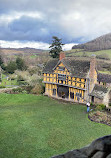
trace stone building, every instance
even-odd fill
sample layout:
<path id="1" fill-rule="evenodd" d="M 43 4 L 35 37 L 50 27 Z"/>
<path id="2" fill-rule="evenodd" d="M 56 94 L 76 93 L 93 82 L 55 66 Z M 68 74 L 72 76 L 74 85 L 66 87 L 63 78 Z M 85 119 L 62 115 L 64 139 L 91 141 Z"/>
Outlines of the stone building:
<path id="1" fill-rule="evenodd" d="M 107 107 L 110 103 L 111 105 L 111 75 L 106 74 L 98 73 L 97 78 L 97 85 L 96 83 L 92 91 L 89 95 L 91 96 L 91 101 L 98 104 L 101 103 L 106 105 Z"/>
<path id="2" fill-rule="evenodd" d="M 64 100 L 82 103 L 86 104 L 86 102 L 101 103 L 103 103 L 108 106 L 110 98 L 111 77 L 111 75 L 108 75 L 108 79 L 106 80 L 102 78 L 102 74 L 99 74 L 96 68 L 96 59 L 95 55 L 92 55 L 90 61 L 76 60 L 72 58 L 66 58 L 64 53 L 62 52 L 60 55 L 59 59 L 53 59 L 48 62 L 45 67 L 43 71 L 43 77 L 44 75 L 43 83 L 45 83 L 45 95 L 51 96 L 52 97 L 66 99 Z"/>

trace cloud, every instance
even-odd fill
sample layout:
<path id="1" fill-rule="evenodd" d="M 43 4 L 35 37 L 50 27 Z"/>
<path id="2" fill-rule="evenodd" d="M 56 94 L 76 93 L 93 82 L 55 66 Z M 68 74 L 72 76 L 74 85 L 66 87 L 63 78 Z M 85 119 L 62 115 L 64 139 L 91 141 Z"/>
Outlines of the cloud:
<path id="1" fill-rule="evenodd" d="M 25 48 L 23 47 L 35 48 L 39 49 L 48 50 L 49 48 L 49 44 L 41 42 L 29 41 L 8 41 L 0 40 L 1 45 L 0 46 L 3 48 Z"/>
<path id="2" fill-rule="evenodd" d="M 26 48 L 24 47 L 34 48 L 38 49 L 49 50 L 49 46 L 51 46 L 47 43 L 40 42 L 30 41 L 15 41 L 11 42 L 13 41 L 8 41 L 0 40 L 0 47 L 5 48 Z M 68 50 L 70 50 L 72 47 L 73 45 L 74 47 L 75 43 L 71 43 L 69 44 L 65 44 L 63 47 L 63 51 Z"/>
<path id="3" fill-rule="evenodd" d="M 80 43 L 85 42 L 101 35 L 111 32 L 111 22 L 110 18 L 111 10 L 111 1 L 109 0 L 95 0 L 91 1 L 87 0 L 58 0 L 54 1 L 50 0 L 30 0 L 19 0 L 18 3 L 14 0 L 1 0 L 0 3 L 0 39 L 3 40 L 11 40 L 9 41 L 18 40 L 26 40 L 28 41 L 33 40 L 41 42 L 50 43 L 52 38 L 52 36 L 57 36 L 62 39 L 63 43 Z"/>

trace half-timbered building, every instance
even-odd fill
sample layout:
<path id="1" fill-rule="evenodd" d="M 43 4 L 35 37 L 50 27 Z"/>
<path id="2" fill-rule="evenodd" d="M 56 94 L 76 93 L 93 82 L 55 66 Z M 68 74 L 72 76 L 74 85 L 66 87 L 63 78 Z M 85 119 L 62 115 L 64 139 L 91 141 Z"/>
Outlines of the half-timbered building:
<path id="1" fill-rule="evenodd" d="M 43 71 L 43 83 L 45 83 L 45 95 L 52 96 L 50 97 L 61 98 L 70 101 L 82 103 L 85 103 L 89 101 L 91 102 L 95 102 L 100 94 L 96 96 L 94 92 L 95 92 L 95 89 L 97 89 L 97 85 L 101 87 L 103 85 L 99 85 L 100 80 L 99 82 L 98 79 L 100 78 L 100 74 L 99 77 L 97 72 L 96 65 L 96 58 L 93 54 L 90 61 L 76 60 L 68 57 L 66 59 L 64 53 L 60 53 L 60 57 L 58 61 L 58 59 L 53 59 L 48 62 L 45 67 Z M 106 88 L 107 90 L 105 90 L 101 101 L 101 97 L 99 97 L 101 103 L 104 103 L 104 98 L 108 91 L 107 86 Z"/>

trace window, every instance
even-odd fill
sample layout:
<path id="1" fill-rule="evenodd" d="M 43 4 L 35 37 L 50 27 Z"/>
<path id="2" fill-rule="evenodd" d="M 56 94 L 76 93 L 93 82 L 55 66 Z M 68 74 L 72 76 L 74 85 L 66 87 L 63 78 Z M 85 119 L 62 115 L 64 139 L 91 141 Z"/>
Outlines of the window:
<path id="1" fill-rule="evenodd" d="M 66 75 L 60 74 L 58 74 L 58 80 L 66 81 Z"/>
<path id="2" fill-rule="evenodd" d="M 82 95 L 81 93 L 80 93 L 76 93 L 76 97 L 80 97 L 81 99 Z"/>
<path id="3" fill-rule="evenodd" d="M 59 70 L 61 71 L 65 71 L 65 67 L 59 66 Z"/>

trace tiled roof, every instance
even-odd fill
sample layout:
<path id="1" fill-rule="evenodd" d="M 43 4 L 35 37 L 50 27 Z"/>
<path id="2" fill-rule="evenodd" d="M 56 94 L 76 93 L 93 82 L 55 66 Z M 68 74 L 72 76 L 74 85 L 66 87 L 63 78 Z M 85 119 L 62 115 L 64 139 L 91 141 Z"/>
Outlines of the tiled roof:
<path id="1" fill-rule="evenodd" d="M 53 73 L 53 69 L 57 64 L 59 60 L 60 59 L 53 59 L 49 61 L 48 61 L 46 65 L 43 70 L 43 73 Z"/>
<path id="2" fill-rule="evenodd" d="M 52 73 L 54 69 L 61 61 L 67 69 L 68 69 L 71 74 L 71 76 L 84 78 L 86 77 L 88 72 L 90 68 L 90 63 L 89 61 L 75 60 L 70 58 L 67 58 L 63 59 L 60 61 L 56 59 L 50 60 L 45 67 L 43 71 L 45 73 Z"/>
<path id="3" fill-rule="evenodd" d="M 66 66 L 70 72 L 71 74 L 71 76 L 85 78 L 86 77 L 88 72 L 90 68 L 90 62 L 88 61 L 79 60 L 75 60 L 70 58 L 66 59 L 64 59 L 62 60 L 64 65 L 66 65 Z"/>
<path id="4" fill-rule="evenodd" d="M 99 83 L 100 82 L 111 83 L 111 75 L 107 74 L 98 73 L 100 74 L 97 75 L 97 79 Z"/>
<path id="5" fill-rule="evenodd" d="M 108 88 L 103 86 L 99 85 L 96 84 L 93 89 L 91 93 L 90 92 L 90 96 L 94 96 L 100 99 L 102 99 L 108 91 Z"/>

